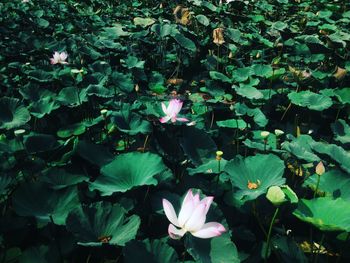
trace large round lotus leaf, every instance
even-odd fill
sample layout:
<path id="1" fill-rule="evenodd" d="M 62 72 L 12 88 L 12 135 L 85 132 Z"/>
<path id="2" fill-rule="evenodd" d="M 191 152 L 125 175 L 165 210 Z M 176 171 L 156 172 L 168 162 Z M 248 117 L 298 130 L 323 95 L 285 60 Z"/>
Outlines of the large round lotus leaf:
<path id="1" fill-rule="evenodd" d="M 12 98 L 4 97 L 0 99 L 0 129 L 11 129 L 19 127 L 27 123 L 30 119 L 30 115 L 28 111 L 25 106 L 22 105 L 18 99 Z"/>
<path id="2" fill-rule="evenodd" d="M 196 262 L 226 263 L 236 263 L 240 262 L 237 249 L 234 243 L 231 241 L 229 233 L 226 233 L 221 236 L 209 239 L 201 239 L 190 236 L 187 236 L 185 246 L 189 254 L 194 258 Z"/>
<path id="3" fill-rule="evenodd" d="M 86 127 L 84 123 L 83 122 L 79 122 L 59 129 L 57 132 L 57 136 L 61 138 L 68 138 L 74 135 L 75 136 L 81 135 L 81 134 L 85 133 L 86 129 Z"/>
<path id="4" fill-rule="evenodd" d="M 136 17 L 135 16 L 134 20 L 133 20 L 135 25 L 138 25 L 142 27 L 146 27 L 151 25 L 155 23 L 155 20 L 152 18 L 146 17 L 148 18 Z"/>
<path id="5" fill-rule="evenodd" d="M 245 97 L 251 100 L 252 99 L 262 99 L 263 97 L 263 95 L 258 89 L 251 85 L 247 84 L 242 84 L 242 83 L 238 86 L 234 86 L 235 89 L 237 94 L 243 97 Z"/>
<path id="6" fill-rule="evenodd" d="M 79 142 L 77 148 L 77 152 L 81 157 L 90 162 L 98 166 L 102 166 L 108 163 L 113 160 L 113 155 L 108 149 L 108 148 L 101 145 L 97 145 L 83 140 Z"/>
<path id="7" fill-rule="evenodd" d="M 350 173 L 350 153 L 345 150 L 341 147 L 334 144 L 328 144 L 320 142 L 313 142 L 311 145 L 313 150 L 321 154 L 323 154 L 327 155 L 338 163 L 339 163 L 340 167 L 349 173 Z"/>
<path id="8" fill-rule="evenodd" d="M 313 225 L 323 231 L 343 231 L 350 232 L 350 202 L 345 200 L 341 198 L 335 199 L 330 198 L 332 197 L 322 197 L 309 200 L 303 199 L 300 200 L 297 209 L 293 213 L 296 217 L 303 221 L 313 224 Z"/>
<path id="9" fill-rule="evenodd" d="M 349 88 L 338 89 L 334 91 L 335 94 L 341 103 L 342 102 L 344 104 L 350 104 L 350 88 L 348 87 Z"/>
<path id="10" fill-rule="evenodd" d="M 36 217 L 39 222 L 46 223 L 51 221 L 50 217 L 51 215 L 55 224 L 60 225 L 64 225 L 68 213 L 79 204 L 78 193 L 76 188 L 70 188 L 58 191 L 54 191 L 45 184 L 36 182 L 37 183 L 27 183 L 20 186 L 14 194 L 12 200 L 14 209 L 18 215 L 25 216 L 31 216 Z"/>
<path id="11" fill-rule="evenodd" d="M 218 121 L 215 123 L 219 126 L 217 127 L 228 128 L 240 129 L 242 130 L 248 128 L 250 125 L 245 122 L 244 120 L 240 119 L 226 119 L 228 120 Z"/>
<path id="12" fill-rule="evenodd" d="M 284 172 L 284 162 L 280 158 L 272 154 L 265 155 L 259 153 L 258 155 L 245 158 L 239 156 L 226 163 L 225 172 L 229 174 L 229 177 L 233 186 L 234 187 L 239 188 L 235 194 L 235 198 L 246 201 L 255 199 L 259 196 L 266 193 L 266 192 L 270 186 L 280 186 L 285 184 L 285 178 L 282 177 Z"/>
<path id="13" fill-rule="evenodd" d="M 118 72 L 114 72 L 111 77 L 112 78 L 112 82 L 116 85 L 117 88 L 123 92 L 129 93 L 133 91 L 134 90 L 134 86 L 131 74 L 126 74 Z"/>
<path id="14" fill-rule="evenodd" d="M 103 202 L 99 202 L 88 206 L 78 207 L 69 213 L 66 222 L 67 229 L 74 234 L 79 244 L 85 246 L 100 246 L 104 243 L 108 243 L 114 245 L 124 246 L 125 243 L 135 238 L 137 232 L 141 222 L 139 217 L 135 215 L 126 218 L 126 210 L 118 204 L 112 205 L 111 203 Z"/>
<path id="15" fill-rule="evenodd" d="M 346 174 L 339 170 L 334 169 L 328 171 L 321 176 L 319 184 L 318 191 L 326 196 L 330 196 L 336 198 L 341 197 L 342 199 L 350 201 L 350 177 Z M 315 174 L 307 178 L 304 184 L 310 187 L 315 190 L 318 180 L 318 176 Z"/>
<path id="16" fill-rule="evenodd" d="M 112 120 L 115 124 L 116 123 L 117 127 L 120 131 L 124 132 L 130 135 L 135 135 L 139 133 L 146 134 L 151 132 L 151 126 L 149 122 L 145 120 L 144 121 L 140 115 L 135 113 L 128 110 L 123 110 L 113 115 Z"/>
<path id="17" fill-rule="evenodd" d="M 346 144 L 350 143 L 350 127 L 345 121 L 340 119 L 341 120 L 337 120 L 333 125 L 332 123 L 332 129 L 335 135 L 335 140 L 336 140 L 344 144 Z M 350 90 L 349 91 L 350 93 Z"/>
<path id="18" fill-rule="evenodd" d="M 81 89 L 81 90 L 75 87 L 67 87 L 62 89 L 61 90 L 57 97 L 57 101 L 66 106 L 73 107 L 79 106 L 82 102 L 84 102 L 88 100 L 86 92 L 86 89 Z"/>
<path id="19" fill-rule="evenodd" d="M 52 113 L 50 112 L 52 111 L 60 107 L 59 106 L 56 102 L 57 101 L 53 101 L 51 97 L 46 97 L 44 98 L 39 100 L 31 103 L 29 109 L 31 114 L 36 117 L 39 118 L 41 118 L 48 114 Z"/>
<path id="20" fill-rule="evenodd" d="M 179 33 L 172 34 L 172 36 L 177 43 L 182 47 L 192 52 L 196 52 L 196 46 L 194 42 L 190 39 L 186 37 L 182 34 L 177 31 Z M 175 30 L 174 32 L 176 32 Z"/>
<path id="21" fill-rule="evenodd" d="M 203 130 L 192 127 L 187 127 L 184 131 L 184 135 L 180 142 L 181 145 L 185 153 L 191 160 L 195 165 L 200 165 L 210 160 L 215 158 L 217 147 L 215 143 L 211 137 Z"/>
<path id="22" fill-rule="evenodd" d="M 101 174 L 94 182 L 90 184 L 90 189 L 100 191 L 102 196 L 109 196 L 116 192 L 126 192 L 134 187 L 148 185 L 157 185 L 158 183 L 155 176 L 166 170 L 167 168 L 163 163 L 161 157 L 155 154 L 149 153 L 144 153 L 132 152 L 130 153 L 122 154 L 118 156 L 111 162 L 101 168 Z"/>
<path id="23" fill-rule="evenodd" d="M 333 105 L 332 100 L 329 96 L 322 95 L 308 91 L 303 91 L 299 92 L 292 92 L 288 94 L 288 98 L 290 99 L 293 104 L 303 107 L 306 107 L 312 110 L 321 111 L 329 108 Z"/>
<path id="24" fill-rule="evenodd" d="M 250 108 L 243 103 L 236 103 L 235 106 L 235 110 L 237 115 L 247 115 L 251 117 L 253 117 L 254 122 L 259 126 L 261 127 L 265 127 L 267 125 L 268 121 L 268 120 L 262 111 L 258 108 Z"/>
<path id="25" fill-rule="evenodd" d="M 60 145 L 54 136 L 47 134 L 38 134 L 32 133 L 24 137 L 24 144 L 26 148 L 27 151 L 31 153 L 43 152 L 52 150 L 56 149 Z"/>
<path id="26" fill-rule="evenodd" d="M 310 145 L 310 144 L 314 142 L 314 141 L 311 136 L 307 135 L 300 135 L 300 136 L 294 139 L 293 141 L 289 142 L 286 141 L 282 143 L 282 149 L 287 151 L 289 152 L 298 158 L 304 160 L 308 162 L 313 162 L 320 161 L 320 158 L 315 154 L 314 154 Z"/>
<path id="27" fill-rule="evenodd" d="M 162 262 L 170 263 L 174 263 L 179 262 L 177 254 L 175 250 L 170 246 L 166 243 L 160 240 L 155 240 L 151 241 L 147 239 L 143 241 L 138 241 L 134 240 L 130 242 L 128 242 L 123 250 L 124 262 L 129 263 L 147 262 L 158 263 L 164 263 Z"/>
<path id="28" fill-rule="evenodd" d="M 85 181 L 89 181 L 89 178 L 84 175 L 80 172 L 76 171 L 72 171 L 54 167 L 55 168 L 50 168 L 42 173 L 44 173 L 44 174 L 41 178 L 40 176 L 40 181 L 47 183 L 51 188 L 57 190 L 61 189 L 66 188 L 69 186 L 73 186 Z"/>

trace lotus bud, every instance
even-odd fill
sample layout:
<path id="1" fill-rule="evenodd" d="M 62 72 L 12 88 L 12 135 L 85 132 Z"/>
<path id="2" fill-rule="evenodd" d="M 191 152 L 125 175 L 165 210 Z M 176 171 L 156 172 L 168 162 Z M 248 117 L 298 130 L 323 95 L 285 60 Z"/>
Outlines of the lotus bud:
<path id="1" fill-rule="evenodd" d="M 283 135 L 284 133 L 282 130 L 276 129 L 275 128 L 275 132 L 274 130 L 276 136 L 278 137 Z"/>
<path id="2" fill-rule="evenodd" d="M 316 174 L 320 176 L 325 173 L 325 168 L 321 160 L 317 165 L 315 171 L 316 169 Z"/>
<path id="3" fill-rule="evenodd" d="M 103 117 L 106 118 L 108 111 L 107 109 L 102 109 L 100 112 Z"/>
<path id="4" fill-rule="evenodd" d="M 140 89 L 138 84 L 136 84 L 134 88 L 136 92 L 139 92 Z"/>
<path id="5" fill-rule="evenodd" d="M 21 137 L 25 134 L 26 130 L 24 129 L 19 129 L 14 131 L 14 135 L 17 137 Z"/>
<path id="6" fill-rule="evenodd" d="M 263 139 L 267 139 L 270 134 L 271 133 L 267 131 L 263 131 L 261 132 L 261 136 Z"/>
<path id="7" fill-rule="evenodd" d="M 223 152 L 221 151 L 216 151 L 216 160 L 220 161 L 222 158 Z"/>
<path id="8" fill-rule="evenodd" d="M 284 202 L 286 201 L 285 195 L 281 188 L 278 186 L 271 186 L 268 190 L 266 197 L 273 205 L 278 206 Z"/>
<path id="9" fill-rule="evenodd" d="M 220 46 L 221 45 L 225 43 L 224 37 L 223 35 L 224 29 L 222 28 L 217 28 L 213 30 L 213 43 L 215 43 L 215 44 Z"/>

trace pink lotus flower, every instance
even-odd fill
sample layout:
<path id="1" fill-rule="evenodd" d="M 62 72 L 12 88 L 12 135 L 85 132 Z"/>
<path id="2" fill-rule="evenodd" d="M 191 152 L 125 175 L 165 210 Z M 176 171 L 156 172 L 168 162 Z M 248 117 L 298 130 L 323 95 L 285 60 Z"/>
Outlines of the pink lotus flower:
<path id="1" fill-rule="evenodd" d="M 68 64 L 68 62 L 64 61 L 67 59 L 68 55 L 66 52 L 62 52 L 60 53 L 56 51 L 55 53 L 54 51 L 53 58 L 50 59 L 50 63 L 53 64 Z"/>
<path id="2" fill-rule="evenodd" d="M 177 121 L 185 122 L 189 120 L 185 118 L 178 118 L 177 116 L 178 114 L 181 110 L 183 103 L 183 102 L 177 99 L 173 99 L 169 101 L 169 103 L 168 108 L 162 101 L 162 111 L 167 115 L 159 119 L 161 123 L 165 123 L 169 121 L 170 120 L 174 123 Z"/>
<path id="3" fill-rule="evenodd" d="M 178 239 L 182 237 L 186 232 L 190 232 L 194 236 L 200 238 L 210 238 L 214 237 L 219 236 L 226 231 L 223 225 L 219 224 L 221 223 L 213 222 L 205 223 L 206 219 L 206 215 L 208 211 L 213 200 L 212 196 L 200 200 L 199 194 L 193 195 L 191 188 L 187 193 L 183 201 L 178 218 L 176 215 L 174 208 L 171 203 L 167 200 L 163 198 L 163 207 L 165 214 L 170 222 L 168 229 L 169 236 L 173 239 Z"/>

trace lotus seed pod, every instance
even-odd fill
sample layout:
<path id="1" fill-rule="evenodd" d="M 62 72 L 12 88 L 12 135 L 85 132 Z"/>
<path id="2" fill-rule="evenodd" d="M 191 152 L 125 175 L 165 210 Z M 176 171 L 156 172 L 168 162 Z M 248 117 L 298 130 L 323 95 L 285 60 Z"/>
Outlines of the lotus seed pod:
<path id="1" fill-rule="evenodd" d="M 284 202 L 286 201 L 285 195 L 281 188 L 278 186 L 271 186 L 268 190 L 266 197 L 273 205 L 278 206 Z"/>
<path id="2" fill-rule="evenodd" d="M 275 132 L 274 130 L 276 136 L 278 137 L 284 134 L 284 132 L 282 130 L 276 129 L 275 128 Z"/>
<path id="3" fill-rule="evenodd" d="M 265 139 L 269 136 L 270 132 L 266 131 L 262 131 L 261 133 L 261 137 L 264 139 Z"/>

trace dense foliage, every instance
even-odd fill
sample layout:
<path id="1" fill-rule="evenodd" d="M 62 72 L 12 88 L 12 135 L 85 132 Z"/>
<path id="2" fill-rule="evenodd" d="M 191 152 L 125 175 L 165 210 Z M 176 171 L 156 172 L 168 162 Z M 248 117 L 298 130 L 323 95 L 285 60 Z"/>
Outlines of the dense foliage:
<path id="1" fill-rule="evenodd" d="M 211 262 L 215 263 L 248 262 L 350 262 L 350 127 L 349 123 L 350 99 L 350 5 L 348 0 L 276 0 L 218 1 L 194 0 L 172 1 L 134 0 L 130 1 L 106 0 L 16 0 L 0 2 L 0 209 L 0 262 Z M 190 189 L 199 195 L 215 197 L 206 219 L 220 223 L 227 231 L 218 237 L 202 239 L 187 233 L 178 241 L 168 237 L 169 222 L 163 210 L 162 200 L 172 204 L 178 214 L 183 197 Z"/>

